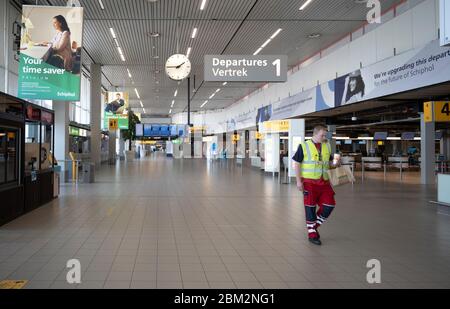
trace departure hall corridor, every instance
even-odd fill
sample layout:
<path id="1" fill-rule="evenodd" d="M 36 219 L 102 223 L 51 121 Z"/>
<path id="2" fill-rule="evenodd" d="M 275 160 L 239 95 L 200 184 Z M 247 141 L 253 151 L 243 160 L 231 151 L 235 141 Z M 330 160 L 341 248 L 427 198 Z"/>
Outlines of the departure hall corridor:
<path id="1" fill-rule="evenodd" d="M 0 280 L 11 278 L 29 280 L 25 288 L 269 288 L 450 288 L 450 217 L 438 214 L 434 205 L 427 202 L 435 198 L 435 191 L 424 186 L 386 182 L 374 179 L 338 187 L 336 193 L 337 206 L 331 218 L 321 229 L 323 245 L 319 247 L 310 244 L 307 239 L 303 201 L 294 184 L 280 184 L 277 179 L 256 169 L 236 166 L 233 162 L 198 160 L 174 160 L 161 155 L 153 155 L 147 159 L 131 162 L 121 162 L 114 166 L 103 165 L 93 184 L 64 184 L 59 198 L 44 206 L 0 227 Z M 66 262 L 73 257 L 81 261 L 81 285 L 71 285 L 66 282 Z M 368 285 L 366 278 L 369 270 L 365 264 L 373 258 L 381 262 L 381 285 Z"/>

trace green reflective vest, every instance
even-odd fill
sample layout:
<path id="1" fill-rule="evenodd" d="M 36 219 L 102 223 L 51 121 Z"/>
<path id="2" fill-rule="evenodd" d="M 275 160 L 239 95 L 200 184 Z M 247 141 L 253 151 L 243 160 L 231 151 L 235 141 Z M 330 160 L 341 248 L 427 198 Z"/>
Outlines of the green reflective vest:
<path id="1" fill-rule="evenodd" d="M 309 179 L 319 180 L 322 176 L 325 180 L 329 179 L 328 173 L 329 167 L 329 161 L 331 154 L 331 147 L 329 143 L 322 143 L 321 155 L 320 156 L 314 143 L 312 140 L 309 140 L 301 144 L 303 150 L 304 158 L 303 162 L 301 162 L 301 177 Z"/>

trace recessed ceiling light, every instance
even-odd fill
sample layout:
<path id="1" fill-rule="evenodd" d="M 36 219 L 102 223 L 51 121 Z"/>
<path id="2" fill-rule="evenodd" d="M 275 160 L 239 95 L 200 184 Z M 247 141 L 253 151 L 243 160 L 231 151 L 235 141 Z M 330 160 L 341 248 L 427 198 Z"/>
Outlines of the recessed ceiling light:
<path id="1" fill-rule="evenodd" d="M 206 0 L 202 0 L 200 8 L 200 10 L 204 10 L 204 9 L 206 5 Z"/>
<path id="2" fill-rule="evenodd" d="M 301 11 L 305 9 L 312 1 L 313 0 L 308 0 L 298 9 Z"/>
<path id="3" fill-rule="evenodd" d="M 155 38 L 160 37 L 160 33 L 158 32 L 150 32 L 149 31 L 148 36 Z"/>
<path id="4" fill-rule="evenodd" d="M 116 35 L 114 29 L 112 28 L 110 28 L 110 32 L 114 40 L 115 38 L 116 40 Z"/>
<path id="5" fill-rule="evenodd" d="M 194 28 L 192 33 L 191 38 L 194 39 L 195 38 L 197 34 L 198 28 Z"/>

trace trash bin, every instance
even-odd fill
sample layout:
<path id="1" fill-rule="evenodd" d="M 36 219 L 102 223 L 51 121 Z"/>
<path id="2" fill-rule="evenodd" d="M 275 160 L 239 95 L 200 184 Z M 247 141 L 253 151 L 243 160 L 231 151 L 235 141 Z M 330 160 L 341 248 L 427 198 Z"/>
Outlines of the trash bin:
<path id="1" fill-rule="evenodd" d="M 95 165 L 96 164 L 87 162 L 82 164 L 82 172 L 83 182 L 86 183 L 94 183 L 95 177 Z"/>

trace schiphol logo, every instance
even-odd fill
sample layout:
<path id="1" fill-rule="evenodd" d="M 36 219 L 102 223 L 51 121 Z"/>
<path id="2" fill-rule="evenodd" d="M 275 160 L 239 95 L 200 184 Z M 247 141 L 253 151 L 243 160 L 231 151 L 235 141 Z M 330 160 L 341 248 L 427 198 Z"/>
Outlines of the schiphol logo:
<path id="1" fill-rule="evenodd" d="M 70 269 L 67 273 L 66 278 L 67 282 L 70 284 L 80 284 L 81 282 L 81 264 L 79 260 L 77 259 L 71 259 L 67 261 L 66 267 Z"/>
<path id="2" fill-rule="evenodd" d="M 375 259 L 371 259 L 367 261 L 366 266 L 366 267 L 370 269 L 366 276 L 366 279 L 369 284 L 380 284 L 381 282 L 381 263 L 379 260 Z"/>
<path id="3" fill-rule="evenodd" d="M 368 0 L 367 3 L 367 8 L 371 8 L 367 14 L 367 22 L 370 24 L 375 24 L 373 23 L 380 24 L 381 22 L 381 4 L 379 0 Z"/>

